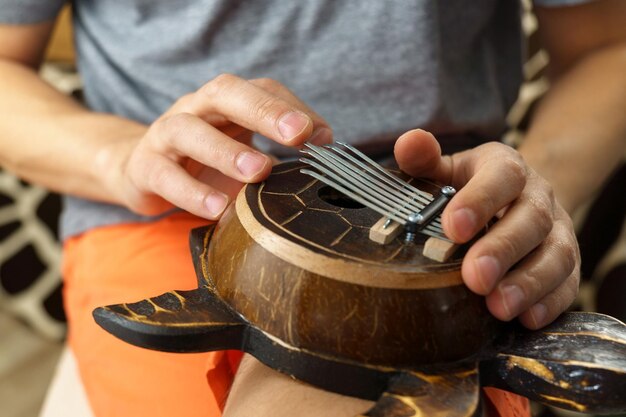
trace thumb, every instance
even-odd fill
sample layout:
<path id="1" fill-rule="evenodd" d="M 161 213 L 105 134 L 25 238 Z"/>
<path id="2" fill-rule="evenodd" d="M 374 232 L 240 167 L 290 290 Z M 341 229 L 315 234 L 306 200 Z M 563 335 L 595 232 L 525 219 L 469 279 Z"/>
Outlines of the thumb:
<path id="1" fill-rule="evenodd" d="M 451 180 L 451 171 L 449 158 L 442 158 L 440 145 L 431 133 L 421 129 L 415 129 L 405 133 L 398 138 L 394 147 L 394 154 L 399 167 L 404 172 L 414 177 L 425 177 L 446 184 Z"/>

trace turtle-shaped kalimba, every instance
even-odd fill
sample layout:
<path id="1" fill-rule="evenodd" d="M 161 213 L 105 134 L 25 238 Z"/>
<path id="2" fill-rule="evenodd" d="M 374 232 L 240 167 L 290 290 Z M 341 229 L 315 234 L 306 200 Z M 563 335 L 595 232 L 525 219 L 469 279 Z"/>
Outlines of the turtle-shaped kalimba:
<path id="1" fill-rule="evenodd" d="M 515 392 L 546 404 L 582 412 L 607 413 L 626 411 L 626 325 L 611 317 L 589 313 L 567 313 L 542 331 L 528 331 L 517 325 L 499 323 L 488 314 L 483 298 L 474 294 L 463 285 L 460 271 L 463 249 L 444 262 L 435 262 L 422 256 L 425 237 L 420 234 L 408 245 L 400 236 L 384 246 L 371 241 L 367 235 L 381 215 L 300 171 L 302 163 L 294 162 L 277 165 L 265 183 L 247 185 L 219 222 L 193 231 L 189 237 L 199 288 L 192 291 L 173 291 L 138 302 L 98 308 L 94 313 L 97 323 L 117 337 L 134 345 L 169 352 L 197 352 L 231 349 L 246 351 L 273 369 L 332 392 L 378 401 L 364 416 L 419 416 L 441 412 L 449 416 L 480 416 L 480 387 L 491 386 Z M 419 188 L 435 194 L 438 188 L 432 183 L 417 181 Z"/>

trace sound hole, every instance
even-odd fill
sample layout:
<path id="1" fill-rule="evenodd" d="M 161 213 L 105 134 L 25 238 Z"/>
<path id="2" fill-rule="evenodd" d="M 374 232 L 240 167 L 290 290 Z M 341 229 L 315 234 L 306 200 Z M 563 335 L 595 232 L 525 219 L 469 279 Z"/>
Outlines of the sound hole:
<path id="1" fill-rule="evenodd" d="M 364 205 L 356 201 L 337 190 L 329 186 L 324 186 L 318 190 L 318 196 L 325 202 L 334 206 L 339 207 L 351 209 L 360 209 L 365 207 Z"/>

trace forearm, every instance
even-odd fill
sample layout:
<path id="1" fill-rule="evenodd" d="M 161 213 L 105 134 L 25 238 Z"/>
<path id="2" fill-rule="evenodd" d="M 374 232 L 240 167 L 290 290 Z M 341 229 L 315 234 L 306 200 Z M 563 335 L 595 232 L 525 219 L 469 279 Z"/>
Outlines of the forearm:
<path id="1" fill-rule="evenodd" d="M 373 406 L 372 402 L 352 397 L 348 397 L 322 390 L 301 382 L 297 382 L 287 376 L 282 374 L 267 367 L 250 355 L 245 355 L 238 371 L 224 410 L 224 417 L 245 417 L 250 415 L 279 417 L 296 415 L 300 417 L 316 417 L 321 415 L 337 417 L 351 417 L 365 412 Z"/>
<path id="2" fill-rule="evenodd" d="M 57 91 L 38 77 L 37 73 L 30 67 L 7 60 L 0 60 L 0 158 L 0 166 L 25 179 L 56 191 L 114 203 L 122 203 L 111 188 L 115 181 L 111 178 L 112 168 L 119 165 L 125 152 L 116 152 L 120 147 L 131 146 L 145 133 L 147 127 L 138 123 L 111 115 L 91 112 L 72 99 Z"/>
<path id="3" fill-rule="evenodd" d="M 557 199 L 571 213 L 597 190 L 624 157 L 626 148 L 626 44 L 622 43 L 595 52 L 577 64 L 557 81 L 538 109 L 520 151 L 529 164 L 552 184 Z"/>

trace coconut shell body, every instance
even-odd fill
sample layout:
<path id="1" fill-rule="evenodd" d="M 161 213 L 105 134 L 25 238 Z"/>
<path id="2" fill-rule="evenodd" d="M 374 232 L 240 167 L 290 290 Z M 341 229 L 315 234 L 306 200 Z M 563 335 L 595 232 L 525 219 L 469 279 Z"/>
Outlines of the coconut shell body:
<path id="1" fill-rule="evenodd" d="M 235 209 L 229 211 L 216 227 L 207 256 L 208 272 L 217 292 L 231 306 L 254 325 L 291 346 L 355 361 L 387 366 L 409 366 L 454 361 L 474 355 L 493 334 L 492 320 L 486 311 L 483 299 L 469 291 L 463 284 L 460 273 L 460 256 L 440 265 L 421 256 L 425 237 L 407 245 L 400 238 L 388 245 L 380 245 L 368 239 L 368 230 L 381 216 L 368 208 L 331 198 L 324 199 L 325 185 L 298 172 L 298 165 L 285 165 L 272 174 L 271 181 L 248 186 L 238 197 Z"/>

